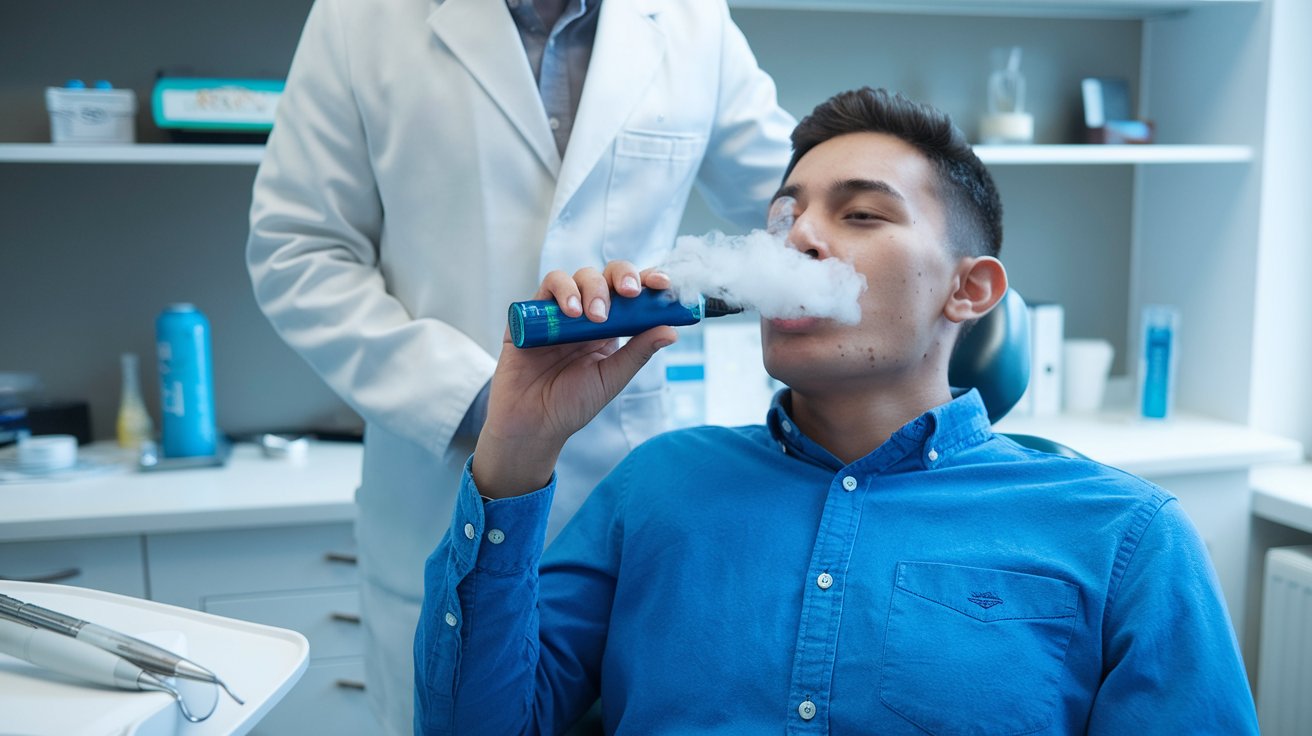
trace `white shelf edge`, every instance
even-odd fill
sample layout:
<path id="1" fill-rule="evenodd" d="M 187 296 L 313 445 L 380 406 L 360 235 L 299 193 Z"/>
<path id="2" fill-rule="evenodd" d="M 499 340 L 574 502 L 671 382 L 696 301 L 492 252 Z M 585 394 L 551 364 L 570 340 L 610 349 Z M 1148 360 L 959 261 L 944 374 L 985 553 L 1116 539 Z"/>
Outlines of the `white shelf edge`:
<path id="1" fill-rule="evenodd" d="M 998 165 L 1073 165 L 1180 164 L 1243 163 L 1253 161 L 1252 147 L 1240 145 L 1177 145 L 1159 144 L 1137 145 L 1071 145 L 977 145 L 974 150 L 984 163 Z"/>
<path id="2" fill-rule="evenodd" d="M 1252 161 L 1253 155 L 1251 147 L 1235 145 L 979 145 L 974 148 L 984 163 L 996 165 L 1100 165 L 1242 163 Z M 264 152 L 264 145 L 192 144 L 144 144 L 96 146 L 37 143 L 0 144 L 0 163 L 141 164 L 259 165 Z"/>
<path id="3" fill-rule="evenodd" d="M 225 165 L 258 165 L 263 157 L 264 146 L 260 144 L 137 144 L 107 145 L 60 145 L 45 143 L 0 143 L 0 162 L 11 163 L 126 164 L 202 164 Z"/>
<path id="4" fill-rule="evenodd" d="M 729 7 L 754 10 L 840 11 L 874 13 L 935 14 L 1018 17 L 1042 17 L 1084 19 L 1139 19 L 1189 11 L 1197 8 L 1223 6 L 1259 6 L 1262 0 L 728 0 Z"/>

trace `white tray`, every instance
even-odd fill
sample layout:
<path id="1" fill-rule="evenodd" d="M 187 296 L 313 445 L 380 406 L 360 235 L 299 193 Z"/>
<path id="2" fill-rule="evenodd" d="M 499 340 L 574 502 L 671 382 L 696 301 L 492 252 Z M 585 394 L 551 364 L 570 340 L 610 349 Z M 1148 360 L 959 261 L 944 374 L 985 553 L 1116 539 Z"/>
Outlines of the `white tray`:
<path id="1" fill-rule="evenodd" d="M 245 734 L 291 689 L 307 667 L 309 645 L 305 637 L 294 631 L 261 625 L 135 598 L 77 587 L 0 580 L 0 593 L 139 637 L 154 632 L 178 632 L 186 639 L 186 657 L 218 674 L 246 704 L 241 707 L 221 692 L 215 713 L 203 722 L 192 724 L 182 719 L 171 697 L 162 693 L 128 692 L 79 682 L 38 668 L 0 653 L 0 733 L 9 736 L 151 736 L 177 734 L 184 736 L 216 736 L 220 734 Z"/>

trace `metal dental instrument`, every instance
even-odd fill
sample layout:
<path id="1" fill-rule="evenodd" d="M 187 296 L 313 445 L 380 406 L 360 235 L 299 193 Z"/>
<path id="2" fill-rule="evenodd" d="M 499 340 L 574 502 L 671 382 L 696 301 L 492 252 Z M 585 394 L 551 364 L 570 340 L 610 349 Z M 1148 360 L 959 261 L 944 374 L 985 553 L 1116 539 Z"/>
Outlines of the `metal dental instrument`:
<path id="1" fill-rule="evenodd" d="M 189 679 L 219 685 L 238 705 L 244 705 L 244 701 L 238 697 L 211 671 L 181 656 L 147 642 L 89 622 L 0 594 L 0 614 L 37 627 L 70 637 L 120 657 L 150 672 L 160 675 Z"/>
<path id="2" fill-rule="evenodd" d="M 191 722 L 199 722 L 209 717 L 213 711 L 198 717 L 189 710 L 179 691 L 152 674 L 123 658 L 94 646 L 12 618 L 6 615 L 0 615 L 0 652 L 13 656 L 40 667 L 72 677 L 117 689 L 166 692 L 174 697 L 184 717 Z"/>

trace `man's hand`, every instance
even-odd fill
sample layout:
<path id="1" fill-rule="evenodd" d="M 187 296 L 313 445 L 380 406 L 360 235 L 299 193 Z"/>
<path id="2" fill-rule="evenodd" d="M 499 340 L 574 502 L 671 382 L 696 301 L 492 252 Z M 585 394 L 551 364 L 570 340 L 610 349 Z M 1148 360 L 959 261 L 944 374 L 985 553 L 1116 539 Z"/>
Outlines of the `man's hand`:
<path id="1" fill-rule="evenodd" d="M 629 382 L 657 351 L 678 340 L 674 329 L 663 325 L 633 337 L 621 348 L 615 339 L 524 349 L 515 348 L 507 331 L 490 390 L 487 417 L 475 448 L 472 472 L 480 493 L 492 499 L 522 495 L 547 485 L 564 442 L 593 419 Z M 582 269 L 571 277 L 557 270 L 547 275 L 534 299 L 554 298 L 568 317 L 584 315 L 593 322 L 604 322 L 609 312 L 611 291 L 627 297 L 637 296 L 643 286 L 656 289 L 669 288 L 668 276 L 650 269 L 640 273 L 630 262 L 612 261 L 602 273 L 593 268 Z"/>

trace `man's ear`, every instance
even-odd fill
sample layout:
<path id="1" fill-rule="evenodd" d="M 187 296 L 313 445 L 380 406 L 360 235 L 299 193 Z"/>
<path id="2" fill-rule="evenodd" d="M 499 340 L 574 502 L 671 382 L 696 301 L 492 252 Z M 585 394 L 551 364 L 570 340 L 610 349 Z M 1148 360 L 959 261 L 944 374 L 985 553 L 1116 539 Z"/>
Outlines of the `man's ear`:
<path id="1" fill-rule="evenodd" d="M 955 279 L 954 289 L 944 307 L 944 317 L 956 323 L 979 319 L 989 312 L 1002 298 L 1008 287 L 1008 280 L 1004 266 L 998 259 L 988 256 L 961 258 Z"/>

